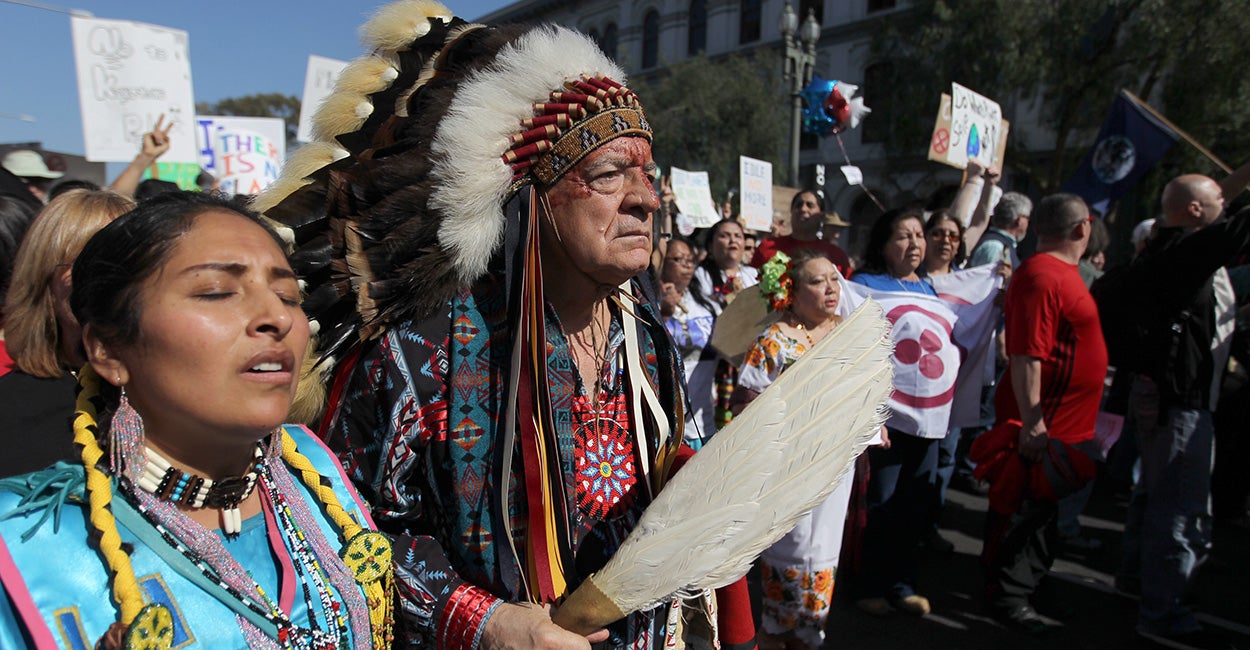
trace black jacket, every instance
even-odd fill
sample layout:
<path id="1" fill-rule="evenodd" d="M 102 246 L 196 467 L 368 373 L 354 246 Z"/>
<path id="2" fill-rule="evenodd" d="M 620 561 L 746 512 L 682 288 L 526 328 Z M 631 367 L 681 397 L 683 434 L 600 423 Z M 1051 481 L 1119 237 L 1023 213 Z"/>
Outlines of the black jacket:
<path id="1" fill-rule="evenodd" d="M 1162 315 L 1163 327 L 1154 341 L 1158 348 L 1152 370 L 1146 372 L 1159 386 L 1163 406 L 1206 410 L 1210 408 L 1211 381 L 1215 371 L 1212 349 L 1216 320 L 1213 275 L 1219 269 L 1236 261 L 1239 256 L 1250 252 L 1250 207 L 1227 219 L 1220 220 L 1202 229 L 1159 228 L 1138 262 L 1142 269 L 1143 289 L 1153 297 L 1155 309 Z M 1155 318 L 1150 314 L 1141 314 L 1142 319 Z"/>

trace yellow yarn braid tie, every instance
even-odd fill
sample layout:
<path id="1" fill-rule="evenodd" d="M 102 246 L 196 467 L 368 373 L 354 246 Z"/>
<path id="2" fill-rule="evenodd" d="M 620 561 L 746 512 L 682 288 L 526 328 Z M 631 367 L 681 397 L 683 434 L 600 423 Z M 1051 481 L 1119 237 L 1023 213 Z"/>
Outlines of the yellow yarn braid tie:
<path id="1" fill-rule="evenodd" d="M 122 550 L 119 532 L 110 508 L 112 497 L 111 478 L 97 468 L 97 464 L 104 455 L 96 440 L 98 414 L 93 400 L 98 398 L 100 379 L 88 365 L 79 373 L 78 382 L 82 386 L 77 398 L 73 427 L 75 443 L 81 446 L 89 506 L 89 519 L 100 535 L 99 545 L 112 578 L 112 594 L 120 609 L 119 623 L 128 628 L 144 606 L 144 600 L 128 555 Z"/>
<path id="2" fill-rule="evenodd" d="M 322 505 L 326 514 L 340 529 L 344 546 L 340 556 L 364 591 L 370 619 L 373 647 L 379 649 L 391 647 L 393 639 L 392 595 L 394 591 L 393 555 L 389 540 L 381 533 L 363 529 L 343 508 L 334 492 L 308 459 L 298 451 L 296 442 L 283 430 L 281 434 L 282 460 L 299 473 L 301 479 Z"/>

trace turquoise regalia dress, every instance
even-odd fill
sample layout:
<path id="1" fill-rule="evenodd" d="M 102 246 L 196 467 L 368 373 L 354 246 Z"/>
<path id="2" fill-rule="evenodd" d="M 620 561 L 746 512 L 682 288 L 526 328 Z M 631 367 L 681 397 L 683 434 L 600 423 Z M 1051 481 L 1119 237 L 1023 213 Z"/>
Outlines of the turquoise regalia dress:
<path id="1" fill-rule="evenodd" d="M 85 484 L 83 467 L 60 462 L 47 469 L 0 481 L 0 595 L 0 648 L 13 649 L 32 647 L 89 650 L 118 618 L 118 607 L 111 597 L 109 572 L 95 542 L 84 493 Z M 124 548 L 131 547 L 130 559 L 145 602 L 164 604 L 173 614 L 173 648 L 227 648 L 282 647 L 274 638 L 249 639 L 240 620 L 239 607 L 231 607 L 229 591 L 204 587 L 203 576 L 177 552 L 122 493 L 115 487 L 112 508 Z M 308 585 L 296 575 L 308 566 L 293 559 L 292 546 L 277 529 L 275 501 L 264 497 L 264 512 L 244 520 L 241 534 L 227 540 L 219 531 L 204 533 L 219 536 L 224 547 L 298 627 L 309 627 L 308 601 L 302 594 Z M 336 461 L 320 441 L 303 428 L 289 425 L 283 427 L 330 486 L 345 510 L 365 528 L 374 528 L 365 508 Z M 296 477 L 294 497 L 301 499 L 336 557 L 341 545 L 339 528 L 327 518 L 320 503 Z M 348 648 L 370 647 L 368 612 L 362 622 L 346 612 Z M 341 593 L 331 585 L 321 600 L 314 590 L 311 601 L 320 619 L 324 601 L 334 610 L 348 610 Z"/>

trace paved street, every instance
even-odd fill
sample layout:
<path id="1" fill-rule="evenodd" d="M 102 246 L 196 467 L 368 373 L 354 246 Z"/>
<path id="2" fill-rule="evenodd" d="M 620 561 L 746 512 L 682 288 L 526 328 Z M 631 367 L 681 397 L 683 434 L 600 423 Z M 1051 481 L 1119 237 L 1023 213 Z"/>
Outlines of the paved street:
<path id="1" fill-rule="evenodd" d="M 836 595 L 825 649 L 892 648 L 911 650 L 1018 648 L 1022 649 L 1059 648 L 1066 650 L 1137 648 L 1153 647 L 1140 642 L 1133 632 L 1137 602 L 1114 591 L 1111 585 L 1119 557 L 1119 546 L 1126 503 L 1099 484 L 1082 519 L 1086 535 L 1103 541 L 1103 549 L 1087 554 L 1066 553 L 1056 562 L 1052 577 L 1044 586 L 1050 601 L 1063 604 L 1060 609 L 1038 605 L 1039 611 L 1063 626 L 1040 640 L 1009 630 L 990 617 L 979 601 L 981 573 L 977 558 L 981 548 L 980 533 L 987 499 L 951 489 L 942 524 L 942 534 L 957 546 L 951 554 L 923 553 L 919 589 L 933 603 L 933 613 L 921 620 L 898 614 L 878 619 L 855 610 L 845 588 Z M 1244 593 L 1250 578 L 1250 531 L 1243 529 L 1216 530 L 1213 558 L 1203 570 L 1194 595 L 1206 626 L 1221 633 L 1236 648 L 1250 650 L 1250 602 Z"/>

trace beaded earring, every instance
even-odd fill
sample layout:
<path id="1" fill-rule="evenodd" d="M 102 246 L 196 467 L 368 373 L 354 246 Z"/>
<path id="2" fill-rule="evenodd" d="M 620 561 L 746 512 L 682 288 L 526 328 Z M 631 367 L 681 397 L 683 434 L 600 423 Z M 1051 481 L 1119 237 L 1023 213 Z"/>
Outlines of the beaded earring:
<path id="1" fill-rule="evenodd" d="M 125 475 L 134 481 L 142 472 L 146 461 L 144 450 L 144 431 L 142 417 L 131 405 L 127 397 L 126 389 L 118 376 L 118 383 L 121 389 L 121 394 L 118 406 L 111 419 L 109 430 L 109 447 L 111 468 L 114 476 Z"/>

